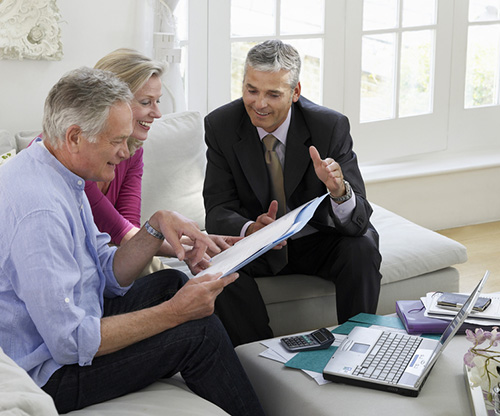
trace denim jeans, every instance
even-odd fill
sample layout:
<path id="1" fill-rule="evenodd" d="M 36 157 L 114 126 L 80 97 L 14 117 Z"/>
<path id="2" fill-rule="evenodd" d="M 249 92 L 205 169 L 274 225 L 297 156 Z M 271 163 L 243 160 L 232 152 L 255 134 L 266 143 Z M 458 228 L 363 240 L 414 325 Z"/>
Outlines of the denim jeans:
<path id="1" fill-rule="evenodd" d="M 64 413 L 118 397 L 141 389 L 162 378 L 168 378 L 180 372 L 186 383 L 193 392 L 217 405 L 232 415 L 263 415 L 263 410 L 220 321 L 214 314 L 205 318 L 188 322 L 113 353 L 95 358 L 90 366 L 68 365 L 64 366 L 54 373 L 43 389 L 52 396 L 59 412 Z M 104 316 L 125 313 L 149 307 L 171 298 L 187 280 L 186 275 L 168 268 L 138 280 L 125 296 L 111 299 L 105 299 Z"/>

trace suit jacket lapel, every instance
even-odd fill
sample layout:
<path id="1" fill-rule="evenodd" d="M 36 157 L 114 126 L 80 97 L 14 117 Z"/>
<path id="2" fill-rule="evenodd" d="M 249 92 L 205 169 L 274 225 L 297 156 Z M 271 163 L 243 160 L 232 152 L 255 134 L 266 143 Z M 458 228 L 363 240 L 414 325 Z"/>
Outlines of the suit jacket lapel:
<path id="1" fill-rule="evenodd" d="M 310 138 L 310 133 L 303 118 L 301 113 L 297 109 L 294 104 L 292 107 L 292 117 L 289 130 L 287 136 L 285 159 L 284 178 L 285 192 L 288 200 L 293 193 L 305 174 L 308 166 L 311 161 L 309 154 Z"/>
<path id="2" fill-rule="evenodd" d="M 250 185 L 254 193 L 262 205 L 263 210 L 267 211 L 268 207 L 269 184 L 268 181 L 267 170 L 264 159 L 262 146 L 256 128 L 252 125 L 248 116 L 244 116 L 237 132 L 240 138 L 234 145 L 235 154 Z"/>

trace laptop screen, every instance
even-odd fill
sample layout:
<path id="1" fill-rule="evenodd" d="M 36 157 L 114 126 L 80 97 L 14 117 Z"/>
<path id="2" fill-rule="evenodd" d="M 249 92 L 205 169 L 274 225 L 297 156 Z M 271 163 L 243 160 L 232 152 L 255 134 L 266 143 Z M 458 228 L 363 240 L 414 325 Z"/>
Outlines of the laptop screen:
<path id="1" fill-rule="evenodd" d="M 471 311 L 476 302 L 477 299 L 489 275 L 489 271 L 486 271 L 483 277 L 455 317 L 450 323 L 443 333 L 440 339 L 440 345 L 445 346 L 449 340 L 453 337 L 465 320 Z"/>

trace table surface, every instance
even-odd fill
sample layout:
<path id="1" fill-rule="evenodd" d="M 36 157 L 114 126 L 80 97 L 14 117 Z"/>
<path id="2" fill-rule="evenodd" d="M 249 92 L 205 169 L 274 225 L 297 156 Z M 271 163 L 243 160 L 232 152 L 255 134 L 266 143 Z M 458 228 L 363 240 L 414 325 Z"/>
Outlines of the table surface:
<path id="1" fill-rule="evenodd" d="M 268 416 L 320 415 L 376 415 L 380 414 L 409 416 L 416 415 L 459 415 L 470 416 L 472 412 L 463 367 L 463 357 L 471 344 L 466 340 L 464 335 L 456 335 L 442 353 L 424 384 L 418 397 L 407 397 L 393 393 L 366 388 L 335 383 L 320 385 L 302 371 L 285 367 L 282 363 L 258 356 L 267 348 L 258 342 L 238 346 L 236 351 L 251 381 Z"/>

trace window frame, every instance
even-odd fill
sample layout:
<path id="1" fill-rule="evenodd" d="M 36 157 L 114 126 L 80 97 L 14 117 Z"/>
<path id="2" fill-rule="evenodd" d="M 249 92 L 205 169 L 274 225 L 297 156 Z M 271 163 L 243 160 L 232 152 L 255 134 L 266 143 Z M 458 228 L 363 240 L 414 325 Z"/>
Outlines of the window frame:
<path id="1" fill-rule="evenodd" d="M 371 165 L 389 160 L 410 158 L 432 153 L 443 154 L 481 148 L 485 149 L 498 148 L 495 123 L 500 117 L 500 106 L 483 107 L 470 109 L 464 109 L 465 73 L 468 19 L 468 0 L 438 0 L 438 10 L 436 30 L 433 113 L 397 119 L 359 123 L 361 51 L 362 0 L 326 0 L 325 5 L 325 20 L 323 70 L 323 105 L 343 113 L 349 117 L 354 144 L 360 163 Z M 231 52 L 230 29 L 230 0 L 188 0 L 189 4 L 189 24 L 188 109 L 200 111 L 203 115 L 230 101 Z"/>

